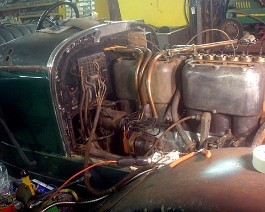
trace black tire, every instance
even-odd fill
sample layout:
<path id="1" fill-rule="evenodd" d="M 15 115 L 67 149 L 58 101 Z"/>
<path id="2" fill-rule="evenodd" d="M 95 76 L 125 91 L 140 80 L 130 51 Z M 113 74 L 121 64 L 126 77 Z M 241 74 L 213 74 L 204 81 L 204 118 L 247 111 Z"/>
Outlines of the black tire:
<path id="1" fill-rule="evenodd" d="M 25 25 L 25 27 L 27 27 L 31 33 L 35 32 L 36 30 L 36 25 L 31 24 L 29 25 Z"/>
<path id="2" fill-rule="evenodd" d="M 23 36 L 21 32 L 19 30 L 12 26 L 9 26 L 5 28 L 7 30 L 13 35 L 14 39 L 18 38 Z"/>
<path id="3" fill-rule="evenodd" d="M 0 45 L 4 44 L 5 43 L 6 43 L 5 39 L 0 35 Z"/>
<path id="4" fill-rule="evenodd" d="M 11 41 L 11 40 L 15 39 L 13 36 L 8 30 L 4 29 L 0 29 L 0 35 L 4 38 L 5 42 Z"/>
<path id="5" fill-rule="evenodd" d="M 226 33 L 227 33 L 231 40 L 232 39 L 239 39 L 243 37 L 243 25 L 236 19 L 226 19 L 221 25 L 220 29 Z M 228 40 L 229 38 L 222 33 L 221 36 L 222 40 Z"/>
<path id="6" fill-rule="evenodd" d="M 13 27 L 14 27 L 18 30 L 19 30 L 20 33 L 24 36 L 30 34 L 31 34 L 31 32 L 26 26 L 22 25 L 13 25 Z"/>

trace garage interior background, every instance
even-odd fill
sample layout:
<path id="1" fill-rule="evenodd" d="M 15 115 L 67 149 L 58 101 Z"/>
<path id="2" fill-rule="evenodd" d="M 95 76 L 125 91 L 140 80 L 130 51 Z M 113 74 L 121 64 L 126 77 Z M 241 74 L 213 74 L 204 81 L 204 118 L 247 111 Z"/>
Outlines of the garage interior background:
<path id="1" fill-rule="evenodd" d="M 121 155 L 140 156 L 149 154 L 162 138 L 166 146 L 161 145 L 163 154 L 179 148 L 183 153 L 177 155 L 184 155 L 189 152 L 202 158 L 200 167 L 194 169 L 191 163 L 198 163 L 197 159 L 189 161 L 186 168 L 156 175 L 147 187 L 152 188 L 157 184 L 160 189 L 166 184 L 172 191 L 164 189 L 165 193 L 157 193 L 159 201 L 161 196 L 174 195 L 178 190 L 181 197 L 191 191 L 191 199 L 197 191 L 205 191 L 205 196 L 210 196 L 206 187 L 216 188 L 218 184 L 224 190 L 222 196 L 228 200 L 220 200 L 220 193 L 213 195 L 221 206 L 227 201 L 236 208 L 234 197 L 238 193 L 242 200 L 236 202 L 241 205 L 252 205 L 242 199 L 246 199 L 250 202 L 257 197 L 263 197 L 264 189 L 258 190 L 262 195 L 249 195 L 249 188 L 245 185 L 255 185 L 252 191 L 262 187 L 262 176 L 252 168 L 251 148 L 242 151 L 235 148 L 250 146 L 254 147 L 262 141 L 259 136 L 264 134 L 264 86 L 264 62 L 262 41 L 253 47 L 251 42 L 246 43 L 236 40 L 212 43 L 209 51 L 210 42 L 222 40 L 218 33 L 210 31 L 204 34 L 205 30 L 219 28 L 227 15 L 227 0 L 147 0 L 143 1 L 115 0 L 75 1 L 82 17 L 101 20 L 139 20 L 139 23 L 129 22 L 104 23 L 96 21 L 96 29 L 72 27 L 61 33 L 53 33 L 63 28 L 61 20 L 50 28 L 42 24 L 40 30 L 36 32 L 36 24 L 44 10 L 57 1 L 1 0 L 0 13 L 1 18 L 0 41 L 7 42 L 0 47 L 1 68 L 0 99 L 1 104 L 0 115 L 6 119 L 0 127 L 0 134 L 6 142 L 0 142 L 0 155 L 12 169 L 9 173 L 19 175 L 18 168 L 28 166 L 32 174 L 40 172 L 43 178 L 37 178 L 46 182 L 47 178 L 64 180 L 69 175 L 88 164 L 88 154 L 93 153 L 90 143 L 98 126 L 96 147 L 116 156 L 120 162 Z M 144 97 L 146 93 L 150 101 L 153 119 L 150 119 L 150 110 L 144 111 L 144 117 L 139 118 L 135 116 L 140 110 L 137 105 L 138 82 L 142 82 L 143 91 L 138 93 Z M 74 17 L 75 13 L 65 5 L 51 12 L 51 17 Z M 102 181 L 116 176 L 112 169 L 104 167 L 98 174 L 96 185 L 102 186 Z M 213 151 L 213 161 L 220 157 L 221 162 L 205 169 L 209 160 L 200 154 L 203 146 Z M 200 138 L 188 140 L 179 122 L 192 119 L 186 126 L 191 135 L 201 134 Z M 14 28 L 23 26 L 33 34 L 17 39 Z M 14 148 L 9 141 L 9 126 L 23 148 Z M 156 192 L 148 191 L 146 198 L 138 194 L 144 190 L 141 186 L 135 191 L 135 196 L 149 201 Z M 238 0 L 234 9 L 247 9 L 250 5 Z M 155 126 L 164 131 L 157 140 L 157 132 L 150 134 L 148 130 L 153 130 Z M 204 177 L 198 185 L 198 177 L 203 169 L 209 172 Z M 138 68 L 141 64 L 147 71 L 138 78 Z M 132 47 L 132 38 L 140 38 L 137 45 L 145 48 Z M 216 181 L 208 180 L 213 171 L 222 175 L 217 175 Z M 163 134 L 169 132 L 172 127 L 178 126 L 178 134 L 172 130 L 165 139 Z M 24 150 L 33 161 L 23 162 Z M 157 65 L 152 84 L 157 91 L 151 87 L 151 76 L 154 70 L 153 65 Z M 119 179 L 123 176 L 122 169 L 114 169 Z M 189 43 L 198 45 L 186 45 L 195 34 L 198 38 Z M 261 198 L 257 207 L 264 207 L 264 202 Z M 183 135 L 183 140 L 175 140 L 176 135 Z M 143 45 L 142 33 L 146 33 L 146 41 Z M 147 48 L 148 44 L 153 44 L 151 54 Z M 88 190 L 92 193 L 88 179 L 86 179 Z M 97 117 L 103 107 L 100 122 Z M 165 179 L 169 182 L 162 181 L 156 184 L 157 179 Z M 195 177 L 193 184 L 187 176 Z M 145 52 L 147 56 L 143 62 L 141 58 Z M 153 28 L 158 36 L 159 48 Z M 165 127 L 171 122 L 176 122 L 168 128 Z M 136 76 L 135 84 L 129 82 Z M 235 174 L 234 181 L 231 181 L 231 174 Z M 142 202 L 134 199 L 131 204 Z M 249 164 L 246 168 L 237 164 Z M 175 79 L 181 72 L 180 81 Z M 131 163 L 139 162 L 132 157 Z M 257 0 L 251 2 L 259 7 Z M 108 102 L 102 106 L 104 97 Z M 246 171 L 239 174 L 238 168 Z M 235 25 L 228 24 L 233 31 Z M 101 98 L 97 98 L 97 87 Z M 233 146 L 234 150 L 223 148 Z M 112 94 L 105 97 L 106 91 Z M 179 113 L 184 118 L 179 120 Z M 242 187 L 246 192 L 237 189 Z M 213 136 L 207 140 L 211 132 Z M 241 157 L 246 154 L 251 157 Z M 127 143 L 132 142 L 131 148 Z M 188 185 L 184 186 L 183 179 Z M 74 19 L 80 21 L 85 19 Z M 167 110 L 169 104 L 171 109 Z"/>
<path id="2" fill-rule="evenodd" d="M 128 20 L 139 20 L 153 27 L 157 33 L 161 49 L 164 49 L 170 46 L 180 44 L 186 44 L 190 37 L 191 37 L 198 33 L 197 43 L 211 42 L 219 40 L 220 36 L 212 31 L 202 35 L 199 33 L 205 29 L 219 28 L 220 25 L 225 18 L 227 5 L 227 0 L 222 1 L 214 0 L 213 1 L 209 0 L 204 1 L 200 0 L 148 0 L 144 1 L 138 0 L 133 1 L 121 0 L 71 0 L 75 3 L 79 10 L 81 17 L 88 17 L 92 14 L 97 13 L 95 17 L 101 20 L 109 20 L 113 21 Z M 9 24 L 17 24 L 36 25 L 37 22 L 43 11 L 58 0 L 39 1 L 33 0 L 9 0 L 11 1 L 1 0 L 0 3 L 0 22 L 2 26 L 1 28 L 5 28 Z M 74 13 L 68 6 L 63 5 L 49 15 L 54 16 L 59 15 L 64 18 L 68 18 L 73 17 Z M 5 42 L 11 40 L 11 38 L 4 38 Z M 34 26 L 30 26 L 30 29 L 34 29 Z"/>

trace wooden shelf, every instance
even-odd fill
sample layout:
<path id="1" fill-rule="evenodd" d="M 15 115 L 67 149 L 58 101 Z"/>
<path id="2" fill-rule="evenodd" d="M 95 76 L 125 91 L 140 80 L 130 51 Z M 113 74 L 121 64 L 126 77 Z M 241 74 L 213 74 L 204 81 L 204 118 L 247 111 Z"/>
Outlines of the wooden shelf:
<path id="1" fill-rule="evenodd" d="M 21 14 L 17 17 L 21 19 L 26 19 L 30 18 L 39 17 L 43 14 L 42 13 L 36 12 L 30 12 L 32 13 Z M 49 16 L 54 16 L 61 15 L 59 13 L 50 13 Z"/>

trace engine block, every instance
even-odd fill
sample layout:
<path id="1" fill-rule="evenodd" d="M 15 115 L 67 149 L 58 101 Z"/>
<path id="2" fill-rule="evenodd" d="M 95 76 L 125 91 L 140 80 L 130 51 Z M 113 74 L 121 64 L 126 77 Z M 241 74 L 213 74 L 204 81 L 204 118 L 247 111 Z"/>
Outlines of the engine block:
<path id="1" fill-rule="evenodd" d="M 194 57 L 185 65 L 182 76 L 183 84 L 183 92 L 184 104 L 190 111 L 210 111 L 215 117 L 215 114 L 228 115 L 229 119 L 227 129 L 232 128 L 235 134 L 241 136 L 246 136 L 250 134 L 253 128 L 257 125 L 259 117 L 262 111 L 264 99 L 264 65 L 260 62 L 255 62 L 250 58 L 246 63 L 246 57 L 237 58 L 240 61 L 220 61 L 220 56 L 218 57 L 214 55 L 204 55 L 201 57 Z M 222 122 L 218 117 L 216 122 Z M 242 121 L 244 124 L 244 129 L 240 129 L 243 127 Z"/>

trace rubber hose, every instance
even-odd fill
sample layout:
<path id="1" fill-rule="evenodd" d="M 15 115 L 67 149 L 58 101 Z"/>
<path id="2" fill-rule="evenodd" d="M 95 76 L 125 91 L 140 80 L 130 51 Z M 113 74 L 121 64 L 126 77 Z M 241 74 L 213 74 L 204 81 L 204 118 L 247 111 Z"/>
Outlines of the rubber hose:
<path id="1" fill-rule="evenodd" d="M 173 99 L 172 105 L 171 108 L 172 118 L 173 122 L 178 122 L 176 121 L 180 120 L 180 115 L 179 117 L 178 110 L 179 106 L 180 98 L 181 97 L 179 89 L 178 88 L 175 92 Z M 195 147 L 195 145 L 190 139 L 187 135 L 182 126 L 180 122 L 179 124 L 176 125 L 176 128 L 179 134 L 183 140 L 186 146 L 185 150 L 186 149 L 190 152 L 194 151 Z"/>

